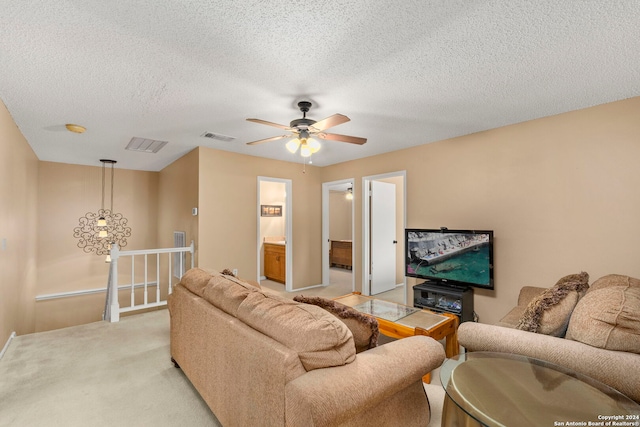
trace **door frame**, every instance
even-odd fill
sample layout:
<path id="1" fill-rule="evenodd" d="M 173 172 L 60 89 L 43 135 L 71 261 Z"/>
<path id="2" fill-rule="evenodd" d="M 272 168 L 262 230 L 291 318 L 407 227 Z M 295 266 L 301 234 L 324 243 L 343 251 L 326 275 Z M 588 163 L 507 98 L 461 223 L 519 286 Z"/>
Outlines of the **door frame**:
<path id="1" fill-rule="evenodd" d="M 268 182 L 285 183 L 285 204 L 284 208 L 285 224 L 285 267 L 286 271 L 285 284 L 285 289 L 288 293 L 293 291 L 292 285 L 293 283 L 292 249 L 293 245 L 292 234 L 292 179 L 287 179 L 275 178 L 262 176 L 258 176 L 257 179 L 257 234 L 257 267 L 256 276 L 259 284 L 261 277 L 261 266 L 262 268 L 261 255 L 262 244 L 260 231 L 261 225 L 261 182 Z"/>
<path id="2" fill-rule="evenodd" d="M 402 220 L 403 228 L 406 228 L 406 204 L 407 206 L 406 190 L 407 186 L 406 181 L 406 170 L 399 171 L 362 177 L 362 252 L 362 295 L 370 295 L 370 278 L 371 274 L 370 261 L 371 246 L 370 231 L 370 216 L 371 210 L 370 193 L 370 185 L 371 181 L 379 180 L 394 177 L 402 177 L 403 181 L 402 190 L 404 207 Z M 406 288 L 407 280 L 405 275 L 403 281 L 405 288 L 404 303 L 407 304 L 407 295 Z"/>
<path id="3" fill-rule="evenodd" d="M 353 189 L 355 181 L 354 177 L 340 180 L 322 183 L 322 286 L 330 286 L 330 261 L 329 257 L 330 243 L 330 210 L 329 195 L 330 187 L 342 184 L 351 184 Z M 354 253 L 355 243 L 355 197 L 352 202 L 351 217 L 351 227 L 352 233 L 351 237 L 352 243 L 352 260 L 355 259 Z M 352 262 L 352 277 L 351 292 L 355 291 L 355 271 L 356 267 L 354 262 Z"/>

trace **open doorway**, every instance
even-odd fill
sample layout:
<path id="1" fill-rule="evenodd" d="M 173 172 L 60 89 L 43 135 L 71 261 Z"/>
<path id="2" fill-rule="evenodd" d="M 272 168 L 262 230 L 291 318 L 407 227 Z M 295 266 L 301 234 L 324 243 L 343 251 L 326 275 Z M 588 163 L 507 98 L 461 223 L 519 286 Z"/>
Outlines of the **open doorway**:
<path id="1" fill-rule="evenodd" d="M 323 183 L 322 188 L 322 240 L 322 278 L 323 286 L 335 288 L 331 294 L 340 295 L 355 291 L 354 266 L 353 260 L 354 254 L 353 242 L 354 238 L 354 203 L 353 190 L 354 182 L 352 178 L 343 180 Z"/>
<path id="2" fill-rule="evenodd" d="M 362 220 L 363 228 L 363 277 L 362 289 L 364 295 L 374 295 L 378 298 L 403 304 L 407 303 L 406 279 L 404 275 L 404 230 L 406 222 L 406 171 L 399 171 L 385 174 L 363 177 L 363 216 Z"/>
<path id="3" fill-rule="evenodd" d="M 292 205 L 292 180 L 264 177 L 258 177 L 257 206 L 257 278 L 259 282 L 268 281 L 273 285 L 282 285 L 285 291 L 291 292 L 293 280 L 292 255 L 292 223 L 291 219 Z"/>

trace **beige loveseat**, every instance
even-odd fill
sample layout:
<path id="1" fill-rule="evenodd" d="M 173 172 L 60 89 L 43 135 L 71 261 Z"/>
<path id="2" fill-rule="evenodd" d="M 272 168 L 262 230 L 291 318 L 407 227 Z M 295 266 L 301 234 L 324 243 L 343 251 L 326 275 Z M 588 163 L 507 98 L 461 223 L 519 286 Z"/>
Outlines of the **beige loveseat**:
<path id="1" fill-rule="evenodd" d="M 195 268 L 187 272 L 168 299 L 171 321 L 171 355 L 224 427 L 243 426 L 397 426 L 427 425 L 430 417 L 430 407 L 421 379 L 423 375 L 440 366 L 445 358 L 442 344 L 428 337 L 411 337 L 367 350 L 357 354 L 352 333 L 343 322 L 322 308 L 269 294 L 236 278 Z"/>
<path id="2" fill-rule="evenodd" d="M 539 322 L 537 333 L 529 330 L 526 320 L 545 299 L 549 300 L 562 280 L 553 288 L 525 287 L 521 289 L 517 305 L 496 325 L 467 322 L 460 326 L 458 332 L 459 343 L 469 351 L 487 351 L 513 353 L 544 360 L 567 368 L 601 381 L 640 403 L 640 280 L 620 275 L 607 275 L 581 290 L 567 291 L 562 300 L 538 312 Z"/>

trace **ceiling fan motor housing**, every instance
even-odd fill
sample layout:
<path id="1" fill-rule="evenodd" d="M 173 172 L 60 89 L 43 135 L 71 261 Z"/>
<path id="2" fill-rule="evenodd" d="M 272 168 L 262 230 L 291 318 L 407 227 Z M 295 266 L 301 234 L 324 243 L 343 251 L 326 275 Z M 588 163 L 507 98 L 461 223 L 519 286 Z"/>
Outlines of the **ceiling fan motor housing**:
<path id="1" fill-rule="evenodd" d="M 296 119 L 290 122 L 290 127 L 293 128 L 300 130 L 305 130 L 309 128 L 311 126 L 316 123 L 316 121 L 311 119 L 303 118 L 299 119 Z"/>

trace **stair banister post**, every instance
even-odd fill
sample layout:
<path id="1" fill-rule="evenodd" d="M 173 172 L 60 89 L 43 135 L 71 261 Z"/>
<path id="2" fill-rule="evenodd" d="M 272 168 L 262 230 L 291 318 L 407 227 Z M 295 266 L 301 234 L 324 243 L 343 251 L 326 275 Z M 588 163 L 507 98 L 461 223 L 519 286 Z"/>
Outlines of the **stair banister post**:
<path id="1" fill-rule="evenodd" d="M 195 250 L 195 245 L 193 240 L 192 240 L 190 245 L 191 261 L 191 268 L 194 268 L 195 266 L 195 256 L 194 258 Z"/>
<path id="2" fill-rule="evenodd" d="M 110 311 L 111 315 L 110 322 L 119 322 L 119 312 L 118 289 L 118 267 L 119 249 L 118 245 L 114 243 L 111 249 L 111 261 L 112 277 L 111 286 L 109 290 L 111 293 L 111 307 Z"/>

